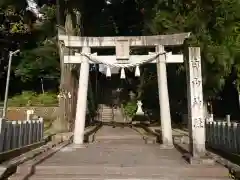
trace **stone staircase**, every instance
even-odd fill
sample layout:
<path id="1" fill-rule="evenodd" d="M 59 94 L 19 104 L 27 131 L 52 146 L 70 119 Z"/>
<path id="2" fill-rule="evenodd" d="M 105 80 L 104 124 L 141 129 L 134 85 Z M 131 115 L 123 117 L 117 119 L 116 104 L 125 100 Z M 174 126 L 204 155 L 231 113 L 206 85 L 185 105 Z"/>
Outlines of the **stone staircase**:
<path id="1" fill-rule="evenodd" d="M 102 122 L 110 122 L 114 120 L 114 116 L 112 107 L 110 106 L 106 106 L 108 105 L 101 104 L 99 109 L 100 119 Z"/>

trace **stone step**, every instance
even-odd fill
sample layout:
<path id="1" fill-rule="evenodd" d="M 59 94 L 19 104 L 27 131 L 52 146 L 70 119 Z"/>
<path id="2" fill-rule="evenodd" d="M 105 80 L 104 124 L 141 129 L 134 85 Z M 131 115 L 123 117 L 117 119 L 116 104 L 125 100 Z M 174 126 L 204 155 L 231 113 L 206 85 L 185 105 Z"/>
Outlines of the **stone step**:
<path id="1" fill-rule="evenodd" d="M 100 119 L 104 120 L 108 120 L 109 121 L 113 120 L 113 117 L 103 117 Z"/>
<path id="2" fill-rule="evenodd" d="M 223 178 L 215 177 L 217 178 L 211 177 L 203 177 L 205 178 L 199 177 L 181 177 L 172 175 L 166 176 L 144 176 L 138 177 L 140 176 L 130 176 L 132 175 L 127 176 L 123 176 L 119 175 L 120 176 L 115 175 L 111 175 L 103 176 L 95 175 L 97 176 L 91 175 L 82 176 L 76 175 L 45 175 L 41 176 L 37 175 L 34 175 L 34 176 L 29 179 L 32 180 L 229 180 L 229 178 Z"/>
<path id="3" fill-rule="evenodd" d="M 111 114 L 102 114 L 101 117 L 113 117 L 113 115 Z"/>
<path id="4" fill-rule="evenodd" d="M 126 144 L 131 143 L 137 140 L 142 141 L 140 142 L 145 142 L 141 136 L 137 135 L 125 136 L 109 135 L 98 135 L 94 138 L 97 140 L 118 140 L 118 142 L 121 142 Z M 137 141 L 136 143 L 138 143 Z"/>
<path id="5" fill-rule="evenodd" d="M 113 117 L 113 114 L 102 114 L 101 117 Z"/>
<path id="6" fill-rule="evenodd" d="M 113 118 L 102 118 L 103 123 L 104 122 L 108 122 L 113 121 Z"/>
<path id="7" fill-rule="evenodd" d="M 103 113 L 105 114 L 101 114 L 101 116 L 113 116 L 113 114 L 111 113 Z"/>
<path id="8" fill-rule="evenodd" d="M 113 117 L 105 117 L 100 119 L 107 121 L 108 122 L 113 120 Z"/>
<path id="9" fill-rule="evenodd" d="M 111 110 L 112 112 L 113 109 L 109 107 L 105 107 L 102 109 L 100 109 L 104 111 L 105 110 Z"/>
<path id="10" fill-rule="evenodd" d="M 100 113 L 101 114 L 112 114 L 114 112 L 110 111 L 107 110 Z"/>
<path id="11" fill-rule="evenodd" d="M 113 114 L 111 113 L 104 113 L 100 115 L 103 117 L 104 116 L 113 116 Z"/>
<path id="12" fill-rule="evenodd" d="M 105 116 L 101 118 L 104 119 L 109 119 L 107 120 L 112 119 L 114 118 L 111 116 Z"/>
<path id="13" fill-rule="evenodd" d="M 227 178 L 228 176 L 228 170 L 221 167 L 215 166 L 198 166 L 184 165 L 184 163 L 180 169 L 178 165 L 171 164 L 173 165 L 169 165 L 155 166 L 146 166 L 124 167 L 118 167 L 113 165 L 111 166 L 107 166 L 100 164 L 101 165 L 71 166 L 37 166 L 35 170 L 35 174 L 39 176 L 48 175 L 53 176 L 51 175 L 58 176 L 63 175 L 68 176 L 72 175 L 77 176 L 104 177 L 104 176 L 127 177 L 127 176 L 134 177 L 146 177 L 150 178 L 155 176 L 164 177 L 191 177 L 214 178 L 218 178 L 218 179 L 222 177 Z"/>
<path id="14" fill-rule="evenodd" d="M 110 114 L 104 114 L 100 117 L 112 117 L 114 115 Z"/>

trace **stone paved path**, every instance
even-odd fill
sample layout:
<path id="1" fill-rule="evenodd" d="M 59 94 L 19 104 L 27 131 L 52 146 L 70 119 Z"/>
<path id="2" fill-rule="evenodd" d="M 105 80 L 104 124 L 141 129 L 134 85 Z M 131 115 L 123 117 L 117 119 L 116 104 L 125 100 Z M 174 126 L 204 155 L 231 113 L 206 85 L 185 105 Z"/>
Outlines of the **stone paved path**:
<path id="1" fill-rule="evenodd" d="M 161 180 L 215 180 L 228 179 L 228 170 L 219 165 L 211 166 L 193 166 L 188 164 L 183 160 L 182 156 L 176 149 L 166 150 L 160 149 L 158 144 L 145 144 L 141 137 L 134 130 L 127 128 L 116 128 L 104 127 L 97 134 L 98 140 L 96 143 L 90 144 L 83 148 L 79 148 L 75 149 L 70 146 L 61 150 L 48 159 L 36 166 L 35 175 L 29 179 L 34 180 L 72 180 L 83 179 L 87 180 L 122 179 L 148 180 L 146 179 Z"/>
<path id="2" fill-rule="evenodd" d="M 121 128 L 123 127 L 117 127 L 113 128 L 112 126 L 105 126 L 99 130 L 96 135 L 96 140 L 101 142 L 107 140 L 124 140 L 122 141 L 129 140 L 138 140 L 142 141 L 142 137 L 139 133 L 134 130 L 129 128 L 130 127 Z"/>

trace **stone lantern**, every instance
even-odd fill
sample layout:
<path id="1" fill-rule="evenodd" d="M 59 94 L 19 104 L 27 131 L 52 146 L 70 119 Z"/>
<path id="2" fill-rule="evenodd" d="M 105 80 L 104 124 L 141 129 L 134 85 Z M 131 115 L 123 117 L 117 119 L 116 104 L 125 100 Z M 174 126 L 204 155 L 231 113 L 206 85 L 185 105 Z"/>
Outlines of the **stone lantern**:
<path id="1" fill-rule="evenodd" d="M 137 101 L 137 110 L 135 115 L 132 121 L 132 124 L 140 124 L 146 121 L 146 118 L 144 113 L 142 109 L 142 103 L 139 99 L 139 101 Z"/>
<path id="2" fill-rule="evenodd" d="M 144 113 L 142 109 L 142 102 L 141 101 L 137 101 L 137 108 L 136 115 L 144 115 Z"/>

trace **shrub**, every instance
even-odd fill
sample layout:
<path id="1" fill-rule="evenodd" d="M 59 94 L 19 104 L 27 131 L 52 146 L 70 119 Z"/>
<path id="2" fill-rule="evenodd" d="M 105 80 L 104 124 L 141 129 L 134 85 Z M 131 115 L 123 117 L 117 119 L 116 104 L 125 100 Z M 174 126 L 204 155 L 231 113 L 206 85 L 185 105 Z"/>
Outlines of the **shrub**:
<path id="1" fill-rule="evenodd" d="M 129 117 L 129 118 L 133 118 L 135 116 L 137 108 L 137 103 L 134 101 L 129 101 L 131 102 L 127 102 L 123 107 L 125 115 Z"/>
<path id="2" fill-rule="evenodd" d="M 11 106 L 20 106 L 18 107 L 25 106 L 31 106 L 32 104 L 32 102 L 34 98 L 36 95 L 36 93 L 27 91 L 23 92 L 21 93 L 23 94 L 13 96 L 13 97 L 9 99 L 8 104 Z"/>

